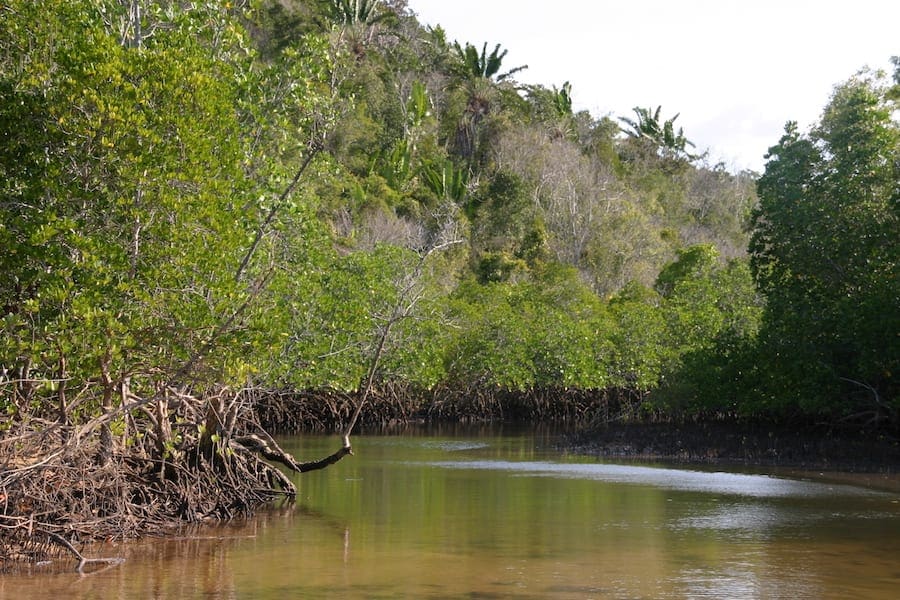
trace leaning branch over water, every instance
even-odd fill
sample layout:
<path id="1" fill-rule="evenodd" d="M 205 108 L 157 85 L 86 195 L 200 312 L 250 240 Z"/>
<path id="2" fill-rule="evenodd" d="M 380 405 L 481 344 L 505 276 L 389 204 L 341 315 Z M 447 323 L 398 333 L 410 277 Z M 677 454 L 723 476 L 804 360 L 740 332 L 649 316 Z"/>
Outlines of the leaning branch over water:
<path id="1" fill-rule="evenodd" d="M 439 242 L 420 255 L 419 259 L 410 273 L 406 274 L 398 284 L 400 291 L 389 316 L 383 324 L 378 335 L 376 347 L 369 364 L 361 394 L 351 418 L 342 433 L 343 447 L 350 453 L 351 447 L 350 436 L 358 421 L 361 412 L 372 390 L 383 354 L 392 329 L 398 322 L 411 316 L 417 304 L 422 297 L 421 282 L 425 265 L 431 255 L 463 242 L 459 238 Z"/>

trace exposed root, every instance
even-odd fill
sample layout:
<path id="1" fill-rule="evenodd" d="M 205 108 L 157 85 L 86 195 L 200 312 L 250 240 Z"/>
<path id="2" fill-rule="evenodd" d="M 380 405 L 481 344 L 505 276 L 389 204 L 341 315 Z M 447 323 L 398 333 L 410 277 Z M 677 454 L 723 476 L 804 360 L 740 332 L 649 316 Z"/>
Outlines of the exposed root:
<path id="1" fill-rule="evenodd" d="M 494 388 L 466 388 L 445 386 L 430 390 L 422 390 L 399 384 L 384 383 L 373 389 L 359 420 L 359 425 L 368 430 L 378 430 L 417 421 L 446 422 L 480 422 L 493 421 L 564 424 L 578 426 L 621 420 L 633 420 L 642 405 L 643 397 L 639 391 L 621 389 L 587 390 L 563 389 L 535 389 L 519 391 Z M 351 421 L 357 404 L 351 396 L 337 391 L 320 390 L 307 392 L 275 391 L 257 392 L 255 399 L 260 421 L 267 430 L 285 433 L 309 431 L 343 432 Z"/>
<path id="2" fill-rule="evenodd" d="M 95 541 L 115 541 L 168 532 L 177 526 L 244 517 L 279 498 L 293 499 L 297 490 L 289 477 L 275 465 L 299 473 L 325 468 L 352 454 L 348 428 L 358 416 L 360 426 L 373 429 L 421 420 L 462 421 L 496 420 L 580 424 L 598 418 L 607 420 L 634 409 L 641 400 L 612 391 L 534 390 L 527 391 L 438 389 L 426 392 L 386 383 L 373 390 L 362 413 L 351 395 L 335 392 L 296 394 L 244 389 L 236 394 L 225 390 L 199 398 L 182 389 L 166 389 L 148 398 L 137 398 L 123 385 L 119 405 L 96 418 L 81 423 L 70 414 L 63 420 L 21 413 L 0 441 L 0 563 L 13 560 L 36 562 L 60 555 L 63 549 L 77 557 L 79 571 L 96 562 L 115 564 L 114 559 L 87 559 L 76 547 Z M 285 432 L 327 430 L 343 432 L 341 445 L 328 457 L 303 463 L 283 450 L 266 430 Z"/>
<path id="3" fill-rule="evenodd" d="M 268 460 L 279 463 L 293 471 L 303 472 L 328 466 L 353 452 L 346 443 L 330 456 L 318 461 L 300 462 L 282 450 L 257 423 L 251 401 L 243 394 L 222 393 L 198 399 L 182 391 L 171 391 L 152 404 L 132 398 L 124 408 L 85 423 L 66 425 L 34 418 L 18 421 L 0 441 L 0 571 L 8 560 L 34 562 L 55 558 L 65 550 L 77 557 L 79 572 L 94 563 L 115 564 L 115 559 L 87 558 L 77 547 L 90 542 L 123 540 L 168 532 L 177 526 L 249 516 L 262 506 L 280 498 L 294 498 L 297 489 L 288 477 Z M 114 435 L 101 435 L 107 425 Z"/>

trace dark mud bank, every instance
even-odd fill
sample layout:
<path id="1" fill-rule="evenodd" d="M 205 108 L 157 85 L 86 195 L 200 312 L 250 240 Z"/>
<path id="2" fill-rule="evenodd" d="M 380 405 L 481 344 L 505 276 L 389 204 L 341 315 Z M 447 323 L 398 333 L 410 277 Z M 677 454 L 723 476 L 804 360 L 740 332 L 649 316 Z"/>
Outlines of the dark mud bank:
<path id="1" fill-rule="evenodd" d="M 900 473 L 900 440 L 886 433 L 859 431 L 838 431 L 808 427 L 796 429 L 772 424 L 710 423 L 677 424 L 673 423 L 609 424 L 569 436 L 564 443 L 565 449 L 574 453 L 609 458 L 621 458 L 707 464 L 724 464 L 774 466 L 802 469 L 871 473 Z"/>

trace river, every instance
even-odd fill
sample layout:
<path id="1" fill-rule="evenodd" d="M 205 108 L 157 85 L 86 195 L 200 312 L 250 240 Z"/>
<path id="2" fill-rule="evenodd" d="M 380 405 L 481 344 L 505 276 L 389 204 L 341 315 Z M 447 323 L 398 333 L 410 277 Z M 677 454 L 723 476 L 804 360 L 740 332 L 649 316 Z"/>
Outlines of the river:
<path id="1" fill-rule="evenodd" d="M 75 561 L 27 569 L 22 573 L 0 576 L 0 598 L 426 598 L 817 598 L 895 598 L 900 588 L 900 493 L 834 482 L 824 478 L 800 478 L 703 468 L 605 462 L 559 453 L 550 435 L 496 431 L 440 432 L 355 437 L 355 454 L 325 470 L 294 477 L 300 489 L 296 504 L 278 507 L 252 520 L 180 534 L 172 539 L 89 547 L 87 555 L 125 557 L 126 563 L 82 576 L 71 571 Z M 281 440 L 285 448 L 304 460 L 322 457 L 338 447 L 337 437 L 305 436 Z"/>

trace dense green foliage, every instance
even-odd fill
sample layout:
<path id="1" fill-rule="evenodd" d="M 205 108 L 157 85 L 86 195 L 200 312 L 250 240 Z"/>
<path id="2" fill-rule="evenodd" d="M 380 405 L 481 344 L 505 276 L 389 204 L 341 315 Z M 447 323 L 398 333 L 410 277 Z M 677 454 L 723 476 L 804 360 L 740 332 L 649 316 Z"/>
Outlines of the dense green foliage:
<path id="1" fill-rule="evenodd" d="M 759 180 L 760 204 L 751 246 L 755 278 L 768 303 L 760 338 L 760 368 L 766 375 L 759 384 L 760 402 L 767 406 L 786 406 L 843 416 L 861 412 L 880 418 L 896 418 L 900 408 L 896 375 L 900 370 L 900 272 L 900 126 L 891 116 L 898 106 L 888 99 L 889 85 L 882 79 L 865 72 L 837 87 L 817 126 L 807 135 L 801 135 L 791 123 L 777 146 L 771 147 L 765 175 Z"/>
<path id="2" fill-rule="evenodd" d="M 165 376 L 201 385 L 241 381 L 258 357 L 254 351 L 272 332 L 260 330 L 269 299 L 262 296 L 263 287 L 277 288 L 278 271 L 302 244 L 281 245 L 275 238 L 258 248 L 253 262 L 240 267 L 271 196 L 291 167 L 264 157 L 282 137 L 307 134 L 309 115 L 327 104 L 321 65 L 307 67 L 302 61 L 323 61 L 326 54 L 307 45 L 291 67 L 278 74 L 293 81 L 265 81 L 275 74 L 255 68 L 247 37 L 224 8 L 211 5 L 182 13 L 170 7 L 146 14 L 142 35 L 115 2 L 7 2 L 0 37 L 3 53 L 3 211 L 0 301 L 4 315 L 0 354 L 4 368 L 19 375 L 18 389 L 27 400 L 36 391 L 30 378 L 49 388 L 90 396 L 98 383 L 105 400 L 126 379 L 145 394 Z M 284 224 L 301 217 L 302 207 L 283 207 Z M 274 100 L 267 96 L 276 85 L 298 88 Z M 263 254 L 286 253 L 279 264 L 267 264 Z"/>
<path id="3" fill-rule="evenodd" d="M 807 135 L 800 132 L 795 123 L 788 123 L 781 141 L 770 149 L 764 175 L 758 180 L 759 204 L 752 218 L 751 265 L 756 286 L 766 300 L 758 330 L 744 326 L 716 343 L 711 350 L 692 357 L 682 382 L 693 381 L 689 396 L 703 409 L 789 417 L 808 416 L 838 422 L 896 427 L 900 416 L 897 375 L 900 370 L 900 280 L 900 127 L 896 119 L 900 68 L 892 85 L 882 75 L 863 72 L 837 87 L 818 124 Z"/>
<path id="4" fill-rule="evenodd" d="M 792 129 L 773 151 L 760 185 L 751 274 L 747 248 L 756 193 L 753 173 L 734 174 L 686 151 L 691 142 L 656 110 L 636 109 L 638 122 L 573 113 L 570 84 L 520 87 L 500 45 L 449 42 L 441 29 L 422 28 L 404 2 L 284 0 L 178 3 L 131 0 L 7 0 L 0 8 L 0 328 L 0 403 L 10 415 L 29 404 L 73 418 L 67 403 L 110 407 L 125 382 L 139 396 L 164 386 L 359 389 L 385 328 L 392 326 L 378 376 L 426 388 L 442 385 L 518 390 L 552 388 L 661 390 L 649 396 L 653 410 L 739 410 L 730 383 L 751 374 L 746 407 L 806 411 L 866 389 L 881 403 L 895 402 L 897 363 L 897 130 L 882 86 L 861 78 L 839 89 L 819 128 L 807 137 Z"/>

